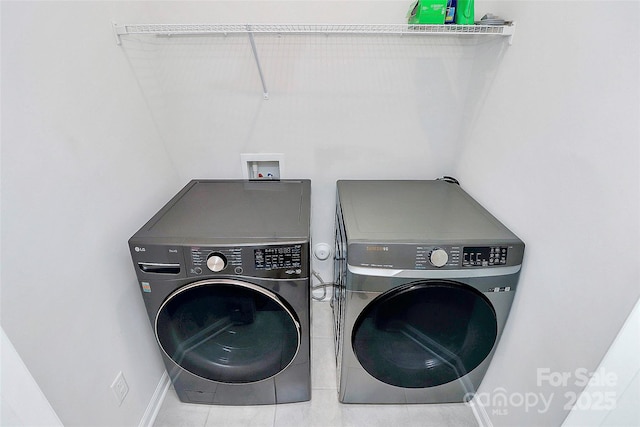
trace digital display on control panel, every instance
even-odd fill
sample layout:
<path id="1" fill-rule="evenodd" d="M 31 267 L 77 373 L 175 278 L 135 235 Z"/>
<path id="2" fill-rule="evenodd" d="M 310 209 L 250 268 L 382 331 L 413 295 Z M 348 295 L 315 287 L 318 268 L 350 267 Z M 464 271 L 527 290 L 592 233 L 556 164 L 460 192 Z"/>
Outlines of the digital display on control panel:
<path id="1" fill-rule="evenodd" d="M 256 270 L 267 270 L 297 268 L 301 268 L 302 266 L 301 256 L 302 252 L 302 245 L 293 245 L 291 246 L 287 246 L 267 247 L 254 250 L 255 266 Z"/>
<path id="2" fill-rule="evenodd" d="M 462 267 L 484 266 L 489 266 L 506 265 L 507 261 L 507 246 L 492 246 L 490 247 L 464 247 L 463 250 Z"/>

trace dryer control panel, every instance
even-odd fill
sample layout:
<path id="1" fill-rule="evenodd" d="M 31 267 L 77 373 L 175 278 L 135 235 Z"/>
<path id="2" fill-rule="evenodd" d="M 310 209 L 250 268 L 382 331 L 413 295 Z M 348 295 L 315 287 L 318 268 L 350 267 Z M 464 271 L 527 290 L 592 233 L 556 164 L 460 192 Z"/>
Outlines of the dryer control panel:
<path id="1" fill-rule="evenodd" d="M 502 267 L 517 265 L 521 264 L 524 245 L 515 245 L 506 242 L 486 245 L 470 244 L 427 244 L 423 245 L 407 244 L 366 244 L 358 243 L 348 245 L 347 255 L 349 265 L 353 266 L 377 268 L 421 270 Z"/>
<path id="2" fill-rule="evenodd" d="M 464 247 L 462 259 L 462 267 L 487 266 L 507 265 L 508 246 L 478 246 L 476 247 Z"/>

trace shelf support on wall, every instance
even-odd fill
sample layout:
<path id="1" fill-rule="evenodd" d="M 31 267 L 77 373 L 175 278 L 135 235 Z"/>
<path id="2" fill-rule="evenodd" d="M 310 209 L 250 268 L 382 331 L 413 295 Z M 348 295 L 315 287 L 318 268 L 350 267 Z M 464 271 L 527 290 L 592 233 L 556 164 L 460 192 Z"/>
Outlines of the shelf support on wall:
<path id="1" fill-rule="evenodd" d="M 120 36 L 124 34 L 127 34 L 126 27 L 124 26 L 120 26 L 116 23 L 112 21 L 112 26 L 116 40 L 117 45 L 120 46 L 122 43 Z"/>
<path id="2" fill-rule="evenodd" d="M 257 51 L 253 32 L 251 30 L 251 26 L 249 23 L 247 26 L 247 30 L 252 50 L 257 67 L 263 89 L 263 97 L 265 100 L 269 99 L 269 96 L 262 69 Z"/>

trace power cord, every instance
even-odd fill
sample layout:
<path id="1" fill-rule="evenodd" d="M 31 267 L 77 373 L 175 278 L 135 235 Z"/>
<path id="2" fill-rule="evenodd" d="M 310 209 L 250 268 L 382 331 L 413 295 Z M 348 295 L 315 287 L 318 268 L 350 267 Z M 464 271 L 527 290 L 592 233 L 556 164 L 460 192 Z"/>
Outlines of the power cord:
<path id="1" fill-rule="evenodd" d="M 322 278 L 319 273 L 312 269 L 312 275 L 321 282 L 320 283 L 311 287 L 311 298 L 317 301 L 322 301 L 326 298 L 327 294 L 327 287 L 333 287 L 335 283 L 331 282 L 327 283 Z M 312 293 L 318 289 L 323 289 L 322 297 L 317 297 Z"/>
<path id="2" fill-rule="evenodd" d="M 450 176 L 444 176 L 440 178 L 437 178 L 437 180 L 445 181 L 446 182 L 456 184 L 456 185 L 460 185 L 459 181 L 456 179 Z"/>

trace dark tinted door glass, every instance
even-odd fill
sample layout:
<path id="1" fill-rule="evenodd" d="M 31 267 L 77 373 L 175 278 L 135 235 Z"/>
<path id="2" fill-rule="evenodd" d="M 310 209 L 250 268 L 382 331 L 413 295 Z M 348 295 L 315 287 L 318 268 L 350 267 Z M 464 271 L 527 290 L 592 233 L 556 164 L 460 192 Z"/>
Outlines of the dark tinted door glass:
<path id="1" fill-rule="evenodd" d="M 274 295 L 256 286 L 245 286 L 239 282 L 211 282 L 205 281 L 190 286 L 171 295 L 160 309 L 156 322 L 156 333 L 161 347 L 174 362 L 194 374 L 210 380 L 227 383 L 245 383 L 258 381 L 271 377 L 286 368 L 296 355 L 299 344 L 300 325 L 289 309 Z"/>
<path id="2" fill-rule="evenodd" d="M 392 385 L 408 388 L 432 387 L 452 381 L 468 373 L 480 364 L 491 351 L 498 333 L 495 313 L 490 303 L 480 292 L 459 283 L 444 281 L 425 281 L 395 289 L 380 296 L 370 303 L 357 319 L 352 337 L 352 343 L 355 354 L 366 371 L 379 380 Z"/>

